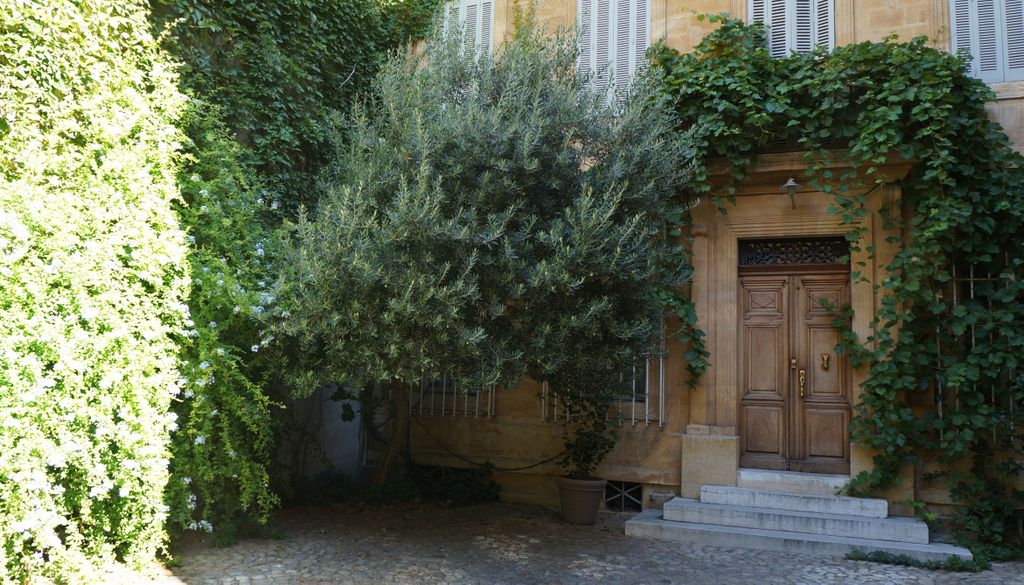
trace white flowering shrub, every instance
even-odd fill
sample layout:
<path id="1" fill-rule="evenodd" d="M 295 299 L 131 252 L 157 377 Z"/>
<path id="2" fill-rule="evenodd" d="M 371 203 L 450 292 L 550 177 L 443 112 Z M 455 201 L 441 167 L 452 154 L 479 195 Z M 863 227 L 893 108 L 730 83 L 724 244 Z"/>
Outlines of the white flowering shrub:
<path id="1" fill-rule="evenodd" d="M 180 427 L 172 438 L 172 479 L 167 490 L 172 529 L 212 532 L 217 543 L 232 542 L 240 523 L 263 524 L 277 499 L 268 486 L 268 469 L 272 454 L 273 434 L 265 381 L 272 368 L 262 350 L 273 340 L 260 332 L 259 323 L 271 310 L 273 297 L 267 292 L 273 247 L 266 236 L 273 231 L 273 201 L 265 201 L 249 177 L 244 152 L 218 121 L 218 110 L 194 101 L 182 124 L 189 138 L 185 146 L 179 183 L 183 200 L 179 213 L 190 242 L 189 268 L 193 277 L 187 319 L 181 341 L 183 361 L 180 396 L 173 406 Z"/>
<path id="2" fill-rule="evenodd" d="M 140 0 L 0 0 L 0 397 L 0 581 L 19 584 L 37 575 L 60 582 L 88 583 L 96 567 L 120 560 L 134 565 L 152 559 L 166 542 L 164 488 L 168 478 L 168 433 L 175 420 L 169 404 L 180 390 L 176 337 L 182 329 L 187 288 L 186 239 L 171 203 L 178 197 L 174 174 L 181 133 L 173 125 L 186 101 L 177 89 L 174 72 L 157 52 L 146 21 L 146 4 Z"/>

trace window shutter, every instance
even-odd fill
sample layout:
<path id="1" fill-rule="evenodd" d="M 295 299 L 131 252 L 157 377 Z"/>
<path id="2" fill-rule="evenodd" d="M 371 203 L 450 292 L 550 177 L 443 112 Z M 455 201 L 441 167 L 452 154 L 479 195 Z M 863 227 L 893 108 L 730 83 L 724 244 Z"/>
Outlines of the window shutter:
<path id="1" fill-rule="evenodd" d="M 594 66 L 596 73 L 596 85 L 598 89 L 604 91 L 608 89 L 609 83 L 610 64 L 611 4 L 611 0 L 596 0 L 596 13 L 594 19 L 595 26 L 594 33 L 594 51 L 595 59 Z"/>
<path id="2" fill-rule="evenodd" d="M 814 0 L 814 44 L 832 49 L 835 45 L 834 36 L 833 0 Z"/>
<path id="3" fill-rule="evenodd" d="M 767 7 L 766 21 L 769 28 L 769 51 L 772 57 L 785 57 L 789 52 L 789 45 L 787 36 L 788 28 L 789 30 L 786 6 L 786 0 L 767 0 L 769 3 Z"/>
<path id="4" fill-rule="evenodd" d="M 617 0 L 615 10 L 615 39 L 614 68 L 613 72 L 616 96 L 621 100 L 625 97 L 628 87 L 630 72 L 630 58 L 632 54 L 630 40 L 631 29 L 630 24 L 630 6 L 632 2 L 628 0 Z"/>
<path id="5" fill-rule="evenodd" d="M 1000 33 L 997 23 L 997 0 L 977 0 L 975 21 L 977 33 L 976 45 L 972 53 L 974 57 L 974 66 L 979 78 L 985 81 L 998 81 L 1002 75 L 999 57 Z"/>
<path id="6" fill-rule="evenodd" d="M 1005 54 L 1006 66 L 1005 81 L 1019 81 L 1024 80 L 1024 0 L 1005 0 L 1005 29 L 1006 33 Z"/>
<path id="7" fill-rule="evenodd" d="M 579 11 L 579 33 L 580 37 L 579 58 L 579 72 L 590 75 L 593 71 L 594 52 L 592 41 L 593 37 L 592 33 L 593 27 L 594 0 L 580 0 L 578 9 Z"/>
<path id="8" fill-rule="evenodd" d="M 971 24 L 972 20 L 969 0 L 953 0 L 952 13 L 952 27 L 951 34 L 953 42 L 954 50 L 963 50 L 971 53 Z"/>
<path id="9" fill-rule="evenodd" d="M 795 52 L 809 52 L 813 50 L 815 38 L 814 31 L 812 25 L 814 18 L 812 0 L 796 0 L 795 7 L 794 48 Z"/>
<path id="10" fill-rule="evenodd" d="M 635 52 L 635 61 L 634 70 L 638 70 L 647 65 L 646 52 L 649 46 L 650 39 L 649 28 L 649 17 L 648 8 L 649 0 L 636 0 Z"/>
<path id="11" fill-rule="evenodd" d="M 757 22 L 766 23 L 766 7 L 765 0 L 751 0 L 749 7 L 750 15 L 750 22 L 753 23 Z"/>
<path id="12" fill-rule="evenodd" d="M 493 15 L 493 0 L 486 0 L 481 3 L 482 20 L 481 25 L 481 32 L 480 53 L 484 55 L 490 55 L 492 47 Z"/>
<path id="13" fill-rule="evenodd" d="M 467 46 L 471 47 L 475 50 L 479 46 L 478 25 L 478 6 L 475 3 L 465 6 L 464 31 L 464 38 L 463 51 Z"/>

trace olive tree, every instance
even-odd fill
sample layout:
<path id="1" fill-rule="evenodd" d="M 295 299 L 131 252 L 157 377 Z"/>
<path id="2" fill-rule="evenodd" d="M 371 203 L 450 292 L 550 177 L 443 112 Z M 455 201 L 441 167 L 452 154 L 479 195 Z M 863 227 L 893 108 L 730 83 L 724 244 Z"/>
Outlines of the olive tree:
<path id="1" fill-rule="evenodd" d="M 382 68 L 365 103 L 343 126 L 345 134 L 324 182 L 325 195 L 312 218 L 299 220 L 281 281 L 279 335 L 295 340 L 307 358 L 304 388 L 329 380 L 359 385 L 375 380 L 390 396 L 395 424 L 381 472 L 385 474 L 405 436 L 408 388 L 423 379 L 446 375 L 461 388 L 514 387 L 525 376 L 549 383 L 551 390 L 568 401 L 601 402 L 634 358 L 648 348 L 659 330 L 661 295 L 688 277 L 685 267 L 672 265 L 672 247 L 679 245 L 666 229 L 678 223 L 682 207 L 678 194 L 687 178 L 687 150 L 669 107 L 652 82 L 642 77 L 624 99 L 611 99 L 576 68 L 577 42 L 571 30 L 546 36 L 528 21 L 492 56 L 465 50 L 458 31 L 437 35 L 420 57 L 394 58 Z"/>

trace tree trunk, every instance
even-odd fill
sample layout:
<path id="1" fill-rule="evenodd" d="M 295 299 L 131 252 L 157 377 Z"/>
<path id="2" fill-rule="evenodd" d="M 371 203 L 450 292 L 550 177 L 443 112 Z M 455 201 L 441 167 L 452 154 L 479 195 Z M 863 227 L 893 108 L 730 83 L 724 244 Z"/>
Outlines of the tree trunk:
<path id="1" fill-rule="evenodd" d="M 384 454 L 377 467 L 373 481 L 374 485 L 382 485 L 387 478 L 396 458 L 400 453 L 406 439 L 409 420 L 407 385 L 403 382 L 396 382 L 391 389 L 391 393 L 393 413 L 391 436 Z"/>

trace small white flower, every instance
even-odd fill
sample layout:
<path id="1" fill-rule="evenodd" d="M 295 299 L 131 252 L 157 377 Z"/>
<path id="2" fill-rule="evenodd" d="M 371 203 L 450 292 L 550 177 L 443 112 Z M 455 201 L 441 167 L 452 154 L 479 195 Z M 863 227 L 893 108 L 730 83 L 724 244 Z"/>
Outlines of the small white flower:
<path id="1" fill-rule="evenodd" d="M 196 445 L 201 445 L 205 444 L 206 440 L 205 436 L 200 435 L 195 438 L 194 443 Z"/>
<path id="2" fill-rule="evenodd" d="M 259 346 L 258 344 L 254 344 L 253 346 L 252 344 L 251 351 L 254 352 L 258 352 L 259 348 Z"/>
<path id="3" fill-rule="evenodd" d="M 275 199 L 271 204 L 271 209 L 273 210 L 277 210 L 279 207 L 279 201 Z"/>
<path id="4" fill-rule="evenodd" d="M 234 458 L 237 456 L 237 452 L 236 451 L 232 449 L 233 450 L 228 450 L 227 453 L 228 457 L 233 459 Z"/>
<path id="5" fill-rule="evenodd" d="M 218 409 L 212 409 L 210 413 L 211 416 L 215 416 L 220 413 Z"/>
<path id="6" fill-rule="evenodd" d="M 209 362 L 205 361 L 204 361 L 199 364 L 199 368 L 202 369 L 208 369 L 210 366 Z M 215 323 L 213 326 L 215 327 Z"/>
<path id="7" fill-rule="evenodd" d="M 204 189 L 203 189 L 199 191 L 200 195 L 204 196 L 208 196 L 209 194 L 208 190 Z"/>
<path id="8" fill-rule="evenodd" d="M 190 178 L 191 181 L 196 182 L 200 181 L 201 179 L 201 177 L 197 174 L 193 174 Z"/>
<path id="9" fill-rule="evenodd" d="M 236 305 L 233 309 L 233 314 L 237 314 L 241 311 L 241 307 Z"/>
<path id="10" fill-rule="evenodd" d="M 190 510 L 194 510 L 196 506 L 196 497 L 194 494 L 190 494 L 188 498 L 188 506 Z"/>
<path id="11" fill-rule="evenodd" d="M 188 235 L 187 237 L 190 244 L 195 244 L 196 240 L 194 236 L 192 235 Z"/>
<path id="12" fill-rule="evenodd" d="M 208 325 L 208 327 L 212 329 L 216 329 L 218 325 L 216 321 L 211 321 Z"/>
<path id="13" fill-rule="evenodd" d="M 191 390 L 187 390 L 183 393 L 183 397 L 186 399 L 191 399 L 194 395 L 193 391 Z"/>
<path id="14" fill-rule="evenodd" d="M 192 481 L 190 477 L 182 477 L 181 479 L 182 483 L 186 485 L 190 485 Z"/>
<path id="15" fill-rule="evenodd" d="M 219 356 L 224 356 L 225 354 L 225 350 L 222 348 L 218 348 L 217 347 L 216 352 Z"/>
<path id="16" fill-rule="evenodd" d="M 204 274 L 208 274 L 210 270 L 209 267 L 205 266 L 204 265 L 201 269 Z"/>
<path id="17" fill-rule="evenodd" d="M 128 496 L 130 492 L 128 488 L 124 486 L 120 488 L 118 493 L 120 497 L 124 498 Z"/>
<path id="18" fill-rule="evenodd" d="M 204 213 L 207 212 L 208 212 L 208 206 L 204 205 L 203 204 L 200 208 L 200 211 Z"/>

